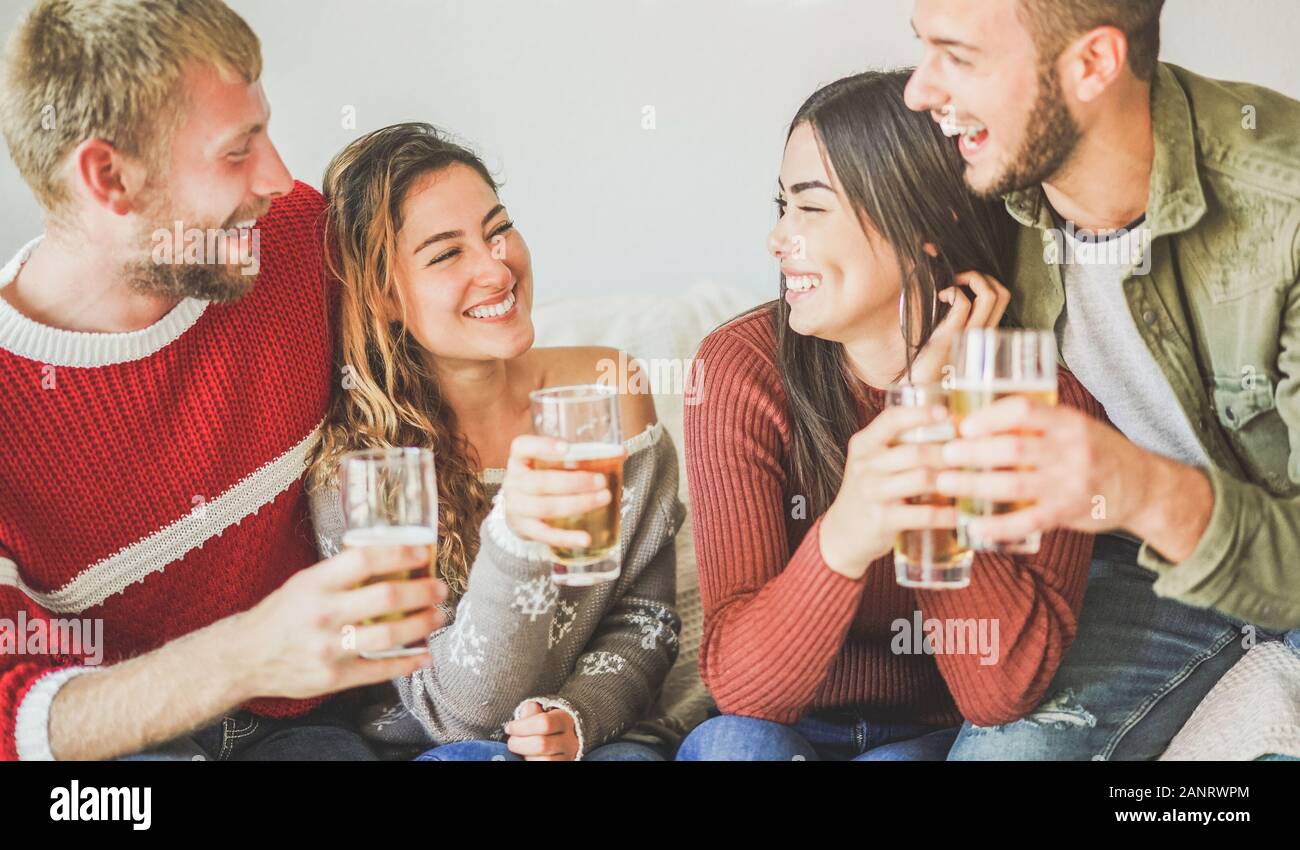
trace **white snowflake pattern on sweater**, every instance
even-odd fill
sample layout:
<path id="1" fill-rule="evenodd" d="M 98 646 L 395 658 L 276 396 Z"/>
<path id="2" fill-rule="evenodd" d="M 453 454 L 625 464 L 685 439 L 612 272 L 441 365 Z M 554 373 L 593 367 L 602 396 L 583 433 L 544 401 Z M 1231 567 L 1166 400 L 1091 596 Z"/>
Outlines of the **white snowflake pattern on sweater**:
<path id="1" fill-rule="evenodd" d="M 529 618 L 531 622 L 550 611 L 558 597 L 558 589 L 549 575 L 525 581 L 516 582 L 513 589 L 514 599 L 511 605 L 511 609 Z"/>
<path id="2" fill-rule="evenodd" d="M 458 615 L 452 631 L 448 657 L 451 662 L 470 671 L 476 675 L 481 675 L 485 654 L 486 638 L 479 634 L 477 627 L 471 619 L 470 600 L 464 599 L 458 609 Z"/>
<path id="3" fill-rule="evenodd" d="M 616 653 L 602 650 L 583 654 L 577 660 L 581 668 L 581 675 L 592 676 L 610 673 L 616 674 L 621 673 L 626 664 L 626 658 Z"/>
<path id="4" fill-rule="evenodd" d="M 379 717 L 370 722 L 375 732 L 381 731 L 387 726 L 395 723 L 407 717 L 410 713 L 402 703 L 396 703 L 385 708 Z"/>
<path id="5" fill-rule="evenodd" d="M 658 646 L 658 640 L 662 639 L 667 647 L 674 648 L 678 646 L 678 636 L 674 626 L 675 617 L 666 606 L 649 603 L 643 603 L 636 609 L 625 614 L 624 618 L 630 624 L 640 627 L 642 649 L 653 650 Z"/>
<path id="6" fill-rule="evenodd" d="M 577 601 L 572 602 L 558 601 L 549 631 L 548 638 L 548 649 L 554 648 L 570 630 L 576 619 L 576 615 L 579 605 Z"/>

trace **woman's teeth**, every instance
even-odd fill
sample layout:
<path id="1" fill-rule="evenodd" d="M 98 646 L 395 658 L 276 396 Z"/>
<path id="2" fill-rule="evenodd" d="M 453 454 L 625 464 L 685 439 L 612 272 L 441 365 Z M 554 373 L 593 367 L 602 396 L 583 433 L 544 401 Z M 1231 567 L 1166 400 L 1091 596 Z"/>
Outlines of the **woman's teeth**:
<path id="1" fill-rule="evenodd" d="M 504 300 L 494 305 L 476 307 L 466 311 L 465 314 L 473 318 L 479 319 L 494 318 L 505 314 L 514 306 L 516 299 L 513 288 L 507 295 Z"/>
<path id="2" fill-rule="evenodd" d="M 800 276 L 786 277 L 786 285 L 788 290 L 798 292 L 803 292 L 812 290 L 820 286 L 821 280 L 820 276 L 814 275 L 804 275 Z"/>

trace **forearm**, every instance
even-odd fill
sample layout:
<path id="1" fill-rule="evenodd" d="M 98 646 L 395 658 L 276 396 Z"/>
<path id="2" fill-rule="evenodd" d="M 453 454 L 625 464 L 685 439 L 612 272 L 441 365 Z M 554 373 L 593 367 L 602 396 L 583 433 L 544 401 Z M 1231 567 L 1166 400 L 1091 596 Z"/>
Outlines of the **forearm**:
<path id="1" fill-rule="evenodd" d="M 1203 533 L 1190 554 L 1176 562 L 1166 557 L 1152 544 L 1144 545 L 1139 555 L 1139 564 L 1156 572 L 1155 593 L 1198 607 L 1211 607 L 1228 615 L 1265 628 L 1288 629 L 1300 627 L 1300 571 L 1297 567 L 1297 555 L 1300 551 L 1300 499 L 1280 498 L 1259 486 L 1234 478 L 1216 467 L 1203 472 L 1213 493 L 1211 511 Z"/>
<path id="2" fill-rule="evenodd" d="M 1042 699 L 1076 633 L 1078 616 L 1087 580 L 1092 544 L 1092 535 L 1058 529 L 1044 535 L 1040 552 L 1028 557 L 983 552 L 976 555 L 970 587 L 959 590 L 920 590 L 917 597 L 926 622 L 934 618 L 961 644 L 937 655 L 935 659 L 963 716 L 980 726 L 998 725 L 1021 718 Z"/>
<path id="3" fill-rule="evenodd" d="M 98 673 L 71 678 L 55 695 L 49 711 L 48 729 L 50 752 L 59 760 L 90 760 L 109 759 L 140 751 L 193 730 L 257 695 L 253 683 L 243 675 L 239 650 L 239 614 L 208 626 L 146 654 L 112 666 Z"/>
<path id="4" fill-rule="evenodd" d="M 538 693 L 548 669 L 549 637 L 558 591 L 550 577 L 550 563 L 526 556 L 527 545 L 507 531 L 497 505 L 482 524 L 480 549 L 472 567 L 467 591 L 458 604 L 453 623 L 429 639 L 434 664 L 396 682 L 400 698 L 433 737 L 441 741 L 486 736 L 499 731 L 521 699 Z"/>
<path id="5" fill-rule="evenodd" d="M 1134 466 L 1135 476 L 1134 486 L 1140 488 L 1143 495 L 1138 511 L 1126 524 L 1126 529 L 1144 541 L 1171 564 L 1177 564 L 1191 555 L 1204 535 L 1214 508 L 1214 493 L 1205 471 L 1143 450 L 1145 463 Z"/>
<path id="6" fill-rule="evenodd" d="M 581 753 L 610 741 L 642 717 L 658 695 L 679 653 L 681 622 L 675 608 L 675 554 L 671 539 L 665 539 L 653 560 L 625 595 L 604 614 L 599 628 L 578 657 L 576 667 L 556 695 L 575 718 Z"/>
<path id="7" fill-rule="evenodd" d="M 701 673 L 723 712 L 764 718 L 792 723 L 809 704 L 842 646 L 858 607 L 864 582 L 851 579 L 828 568 L 818 549 L 819 524 L 814 524 L 784 570 L 767 581 L 757 592 L 715 607 L 706 600 L 704 641 L 701 650 Z M 736 553 L 715 565 L 708 556 L 700 561 L 703 584 L 706 570 L 728 571 L 744 554 Z"/>

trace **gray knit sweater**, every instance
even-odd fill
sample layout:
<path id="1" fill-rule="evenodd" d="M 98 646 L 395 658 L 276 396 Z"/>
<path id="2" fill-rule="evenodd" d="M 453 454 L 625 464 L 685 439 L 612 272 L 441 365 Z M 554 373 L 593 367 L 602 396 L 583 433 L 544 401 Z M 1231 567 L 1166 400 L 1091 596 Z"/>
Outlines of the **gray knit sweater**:
<path id="1" fill-rule="evenodd" d="M 620 541 L 622 566 L 618 580 L 585 587 L 556 586 L 545 546 L 517 538 L 506 525 L 497 497 L 503 471 L 487 470 L 482 475 L 494 504 L 481 527 L 480 549 L 472 565 L 467 590 L 449 616 L 449 625 L 429 636 L 433 665 L 394 682 L 397 695 L 363 710 L 362 733 L 384 745 L 426 747 L 466 739 L 505 740 L 503 726 L 527 700 L 564 710 L 575 718 L 580 756 L 618 737 L 646 717 L 677 654 L 681 622 L 675 609 L 675 537 L 685 512 L 677 496 L 678 473 L 675 449 L 660 423 L 627 441 Z M 338 487 L 312 494 L 312 514 L 322 556 L 339 552 L 344 526 Z"/>

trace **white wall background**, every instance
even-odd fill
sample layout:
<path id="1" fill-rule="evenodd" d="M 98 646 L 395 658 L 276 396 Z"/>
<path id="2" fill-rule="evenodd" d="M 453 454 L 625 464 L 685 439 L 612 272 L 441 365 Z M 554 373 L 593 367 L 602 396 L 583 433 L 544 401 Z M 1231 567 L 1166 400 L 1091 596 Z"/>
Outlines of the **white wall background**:
<path id="1" fill-rule="evenodd" d="M 803 99 L 821 84 L 860 69 L 911 64 L 920 53 L 909 26 L 910 0 L 229 0 L 263 40 L 264 82 L 273 106 L 272 136 L 294 175 L 316 186 L 330 156 L 359 133 L 402 120 L 429 120 L 470 141 L 505 182 L 502 195 L 532 248 L 539 298 L 606 293 L 675 293 L 706 280 L 761 293 L 775 292 L 776 272 L 764 249 L 786 124 Z M 1212 76 L 1256 82 L 1300 98 L 1300 64 L 1296 60 L 1300 5 L 1294 0 L 1169 0 L 1163 19 L 1164 58 Z M 38 209 L 7 156 L 0 163 L 0 263 L 41 228 Z M 0 0 L 0 28 L 9 33 L 26 2 Z M 642 129 L 644 106 L 655 107 L 656 129 Z M 344 107 L 355 108 L 355 130 L 341 126 Z"/>

